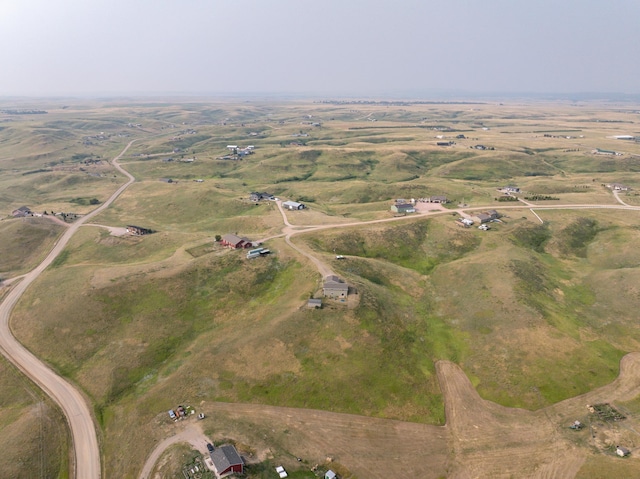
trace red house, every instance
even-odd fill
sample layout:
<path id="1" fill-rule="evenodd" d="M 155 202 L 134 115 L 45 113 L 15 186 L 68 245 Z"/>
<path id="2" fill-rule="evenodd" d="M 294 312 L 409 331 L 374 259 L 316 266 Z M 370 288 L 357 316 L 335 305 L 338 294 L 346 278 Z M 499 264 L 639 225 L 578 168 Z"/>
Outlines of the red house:
<path id="1" fill-rule="evenodd" d="M 251 248 L 254 244 L 247 238 L 243 237 L 239 237 L 233 234 L 225 234 L 222 238 L 220 242 L 223 246 L 227 246 L 231 248 L 237 249 L 246 248 Z"/>
<path id="2" fill-rule="evenodd" d="M 242 474 L 244 464 L 242 459 L 233 445 L 226 445 L 214 449 L 210 454 L 215 470 L 217 477 L 223 477 L 236 473 Z"/>

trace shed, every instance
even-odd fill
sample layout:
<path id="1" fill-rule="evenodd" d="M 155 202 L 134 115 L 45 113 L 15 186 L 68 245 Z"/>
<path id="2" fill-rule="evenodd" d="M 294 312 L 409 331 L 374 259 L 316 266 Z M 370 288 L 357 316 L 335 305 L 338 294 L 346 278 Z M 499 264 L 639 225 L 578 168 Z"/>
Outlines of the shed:
<path id="1" fill-rule="evenodd" d="M 629 455 L 630 454 L 630 450 L 622 446 L 617 446 L 616 449 L 616 454 L 621 457 L 624 457 Z"/>
<path id="2" fill-rule="evenodd" d="M 215 450 L 209 453 L 216 473 L 219 478 L 234 473 L 243 473 L 244 462 L 233 445 L 226 445 L 213 449 Z"/>
<path id="3" fill-rule="evenodd" d="M 300 210 L 305 208 L 304 204 L 292 201 L 286 201 L 282 203 L 283 207 L 290 210 Z"/>
<path id="4" fill-rule="evenodd" d="M 312 309 L 321 309 L 322 307 L 322 300 L 320 299 L 315 299 L 311 298 L 313 299 L 309 299 L 307 304 L 307 308 Z"/>
<path id="5" fill-rule="evenodd" d="M 324 478 L 325 479 L 336 479 L 337 477 L 336 473 L 331 470 L 329 470 L 325 473 Z"/>

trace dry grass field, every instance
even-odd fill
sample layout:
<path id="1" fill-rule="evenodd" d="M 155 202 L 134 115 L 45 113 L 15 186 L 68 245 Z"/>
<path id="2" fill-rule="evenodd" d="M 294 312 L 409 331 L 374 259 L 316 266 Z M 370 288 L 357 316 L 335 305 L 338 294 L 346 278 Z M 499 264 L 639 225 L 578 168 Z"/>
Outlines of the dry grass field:
<path id="1" fill-rule="evenodd" d="M 107 162 L 130 140 L 138 139 L 120 162 L 137 181 L 92 223 L 113 227 L 137 225 L 156 231 L 148 236 L 115 236 L 99 226 L 83 226 L 52 266 L 32 285 L 15 310 L 12 327 L 20 341 L 84 391 L 92 401 L 102 440 L 105 477 L 134 478 L 155 444 L 181 427 L 169 421 L 165 411 L 185 402 L 208 413 L 204 431 L 216 440 L 232 439 L 269 463 L 282 463 L 303 478 L 313 464 L 333 467 L 346 477 L 602 477 L 614 470 L 618 477 L 633 477 L 638 458 L 616 459 L 612 440 L 636 448 L 640 398 L 633 381 L 640 335 L 637 324 L 640 226 L 637 210 L 577 209 L 571 205 L 622 206 L 605 184 L 621 182 L 632 189 L 619 195 L 629 205 L 640 205 L 640 143 L 612 139 L 615 134 L 640 135 L 638 106 L 625 104 L 569 103 L 398 104 L 150 102 L 63 104 L 54 100 L 40 106 L 48 114 L 0 118 L 0 278 L 10 279 L 35 266 L 63 228 L 44 218 L 11 219 L 12 210 L 23 205 L 39 211 L 87 213 L 125 181 Z M 321 278 L 314 265 L 278 237 L 264 243 L 274 254 L 247 262 L 244 253 L 215 244 L 215 236 L 233 232 L 255 240 L 280 236 L 284 222 L 274 202 L 249 202 L 253 190 L 305 203 L 308 209 L 286 213 L 291 224 L 324 227 L 291 238 L 350 283 L 357 296 L 350 306 L 330 301 L 319 311 L 306 310 L 306 300 L 321 290 Z M 390 205 L 395 198 L 421 198 L 445 194 L 450 202 L 440 214 L 360 226 L 346 224 L 391 218 Z M 497 210 L 505 216 L 487 232 L 455 225 L 460 204 Z M 627 419 L 617 425 L 593 420 L 593 430 L 570 431 L 573 420 L 588 421 L 588 402 L 610 402 L 626 412 Z M 184 451 L 176 448 L 161 459 L 156 477 L 178 474 Z M 500 201 L 506 185 L 517 186 L 531 202 L 544 225 L 524 203 Z M 256 146 L 252 154 L 232 160 L 227 145 Z M 15 430 L 19 441 L 29 441 L 34 423 Z M 272 477 L 272 469 L 254 469 L 252 478 Z M 620 156 L 593 154 L 596 148 L 621 152 Z"/>

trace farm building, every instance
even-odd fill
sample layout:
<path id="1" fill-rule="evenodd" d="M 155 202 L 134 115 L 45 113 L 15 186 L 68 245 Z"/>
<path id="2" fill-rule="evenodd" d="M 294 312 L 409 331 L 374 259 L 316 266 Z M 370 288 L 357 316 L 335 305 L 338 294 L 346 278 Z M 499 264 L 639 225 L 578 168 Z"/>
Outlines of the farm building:
<path id="1" fill-rule="evenodd" d="M 305 208 L 304 204 L 292 201 L 286 201 L 282 203 L 283 207 L 290 210 L 301 210 Z"/>
<path id="2" fill-rule="evenodd" d="M 308 300 L 307 307 L 309 309 L 321 309 L 322 307 L 322 300 L 320 299 L 313 299 L 313 298 Z"/>
<path id="3" fill-rule="evenodd" d="M 391 211 L 397 213 L 413 213 L 416 211 L 415 206 L 409 203 L 396 203 L 391 206 Z"/>
<path id="4" fill-rule="evenodd" d="M 126 229 L 127 233 L 134 235 L 147 235 L 153 233 L 153 230 L 146 228 L 141 227 L 132 225 L 127 225 Z"/>
<path id="5" fill-rule="evenodd" d="M 248 238 L 244 237 L 239 237 L 233 234 L 224 234 L 220 242 L 224 246 L 226 246 L 235 249 L 247 248 L 251 248 L 254 244 Z"/>
<path id="6" fill-rule="evenodd" d="M 326 277 L 324 281 L 323 288 L 323 296 L 335 299 L 346 298 L 348 294 L 348 285 L 338 277 L 334 275 Z"/>
<path id="7" fill-rule="evenodd" d="M 13 217 L 24 217 L 29 216 L 33 213 L 32 212 L 27 206 L 23 206 L 13 211 L 12 214 Z"/>
<path id="8" fill-rule="evenodd" d="M 445 196 L 432 196 L 429 198 L 429 202 L 432 203 L 437 203 L 444 204 L 448 202 L 447 197 Z"/>
<path id="9" fill-rule="evenodd" d="M 630 450 L 622 446 L 617 446 L 616 449 L 616 454 L 621 457 L 624 457 L 630 454 Z"/>
<path id="10" fill-rule="evenodd" d="M 217 476 L 218 478 L 225 477 L 234 473 L 243 473 L 244 463 L 242 459 L 233 445 L 227 445 L 216 448 L 209 453 Z"/>

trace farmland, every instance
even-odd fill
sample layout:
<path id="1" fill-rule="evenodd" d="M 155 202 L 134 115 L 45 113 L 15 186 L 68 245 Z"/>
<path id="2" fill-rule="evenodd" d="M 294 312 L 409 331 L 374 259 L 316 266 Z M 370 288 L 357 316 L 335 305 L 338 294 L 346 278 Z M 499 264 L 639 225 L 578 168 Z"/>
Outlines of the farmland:
<path id="1" fill-rule="evenodd" d="M 137 179 L 91 226 L 82 226 L 58 258 L 27 291 L 13 313 L 11 327 L 19 340 L 87 395 L 101 438 L 105 477 L 136 477 L 154 445 L 177 428 L 164 417 L 176 399 L 188 402 L 216 418 L 204 430 L 211 437 L 233 439 L 282 461 L 301 456 L 309 466 L 333 457 L 343 477 L 376 477 L 376 451 L 366 448 L 369 442 L 413 463 L 398 461 L 393 471 L 423 477 L 508 476 L 518 468 L 530 475 L 556 472 L 565 477 L 601 477 L 609 466 L 628 478 L 639 460 L 634 455 L 613 466 L 609 442 L 616 438 L 635 448 L 640 438 L 609 424 L 590 440 L 584 432 L 568 435 L 563 425 L 588 414 L 576 398 L 590 397 L 625 408 L 626 424 L 639 425 L 637 392 L 621 374 L 620 364 L 636 364 L 640 333 L 635 316 L 640 300 L 636 286 L 640 270 L 639 236 L 640 144 L 610 138 L 623 133 L 639 135 L 637 106 L 592 103 L 432 105 L 408 102 L 402 106 L 292 102 L 79 104 L 64 108 L 53 100 L 38 107 L 48 111 L 46 117 L 4 119 L 0 132 L 0 280 L 16 277 L 37 265 L 64 229 L 53 212 L 86 214 L 126 181 L 107 161 L 136 139 L 119 163 Z M 320 261 L 353 286 L 350 304 L 328 301 L 321 310 L 306 310 L 305 301 L 322 289 L 317 267 L 300 250 Z M 395 199 L 422 198 L 442 194 L 450 200 L 443 209 L 395 219 L 389 209 Z M 253 260 L 214 241 L 228 232 L 263 241 L 273 254 Z M 457 217 L 495 208 L 504 216 L 487 231 L 460 227 Z M 252 191 L 267 191 L 279 198 L 303 202 L 308 208 L 285 213 L 292 226 L 286 228 L 276 202 L 248 200 Z M 514 441 L 514 462 L 502 468 L 486 452 L 502 440 Z M 134 224 L 155 231 L 145 236 L 115 236 L 101 226 L 120 227 Z M 499 202 L 506 185 L 516 185 L 525 197 L 554 199 Z M 577 460 L 565 463 L 554 459 L 553 447 L 571 447 Z M 11 212 L 22 205 L 51 217 L 12 218 Z M 227 145 L 254 146 L 253 153 L 236 157 Z M 616 182 L 630 188 L 619 193 L 623 206 L 607 186 Z M 593 154 L 596 148 L 619 151 L 621 156 Z M 25 441 L 35 433 L 26 426 L 17 433 Z M 15 417 L 27 421 L 27 408 L 17 408 Z M 331 424 L 334 441 L 326 441 L 326 424 Z M 476 418 L 464 412 L 479 403 Z M 165 464 L 179 464 L 175 450 Z M 524 431 L 528 441 L 515 439 Z"/>

